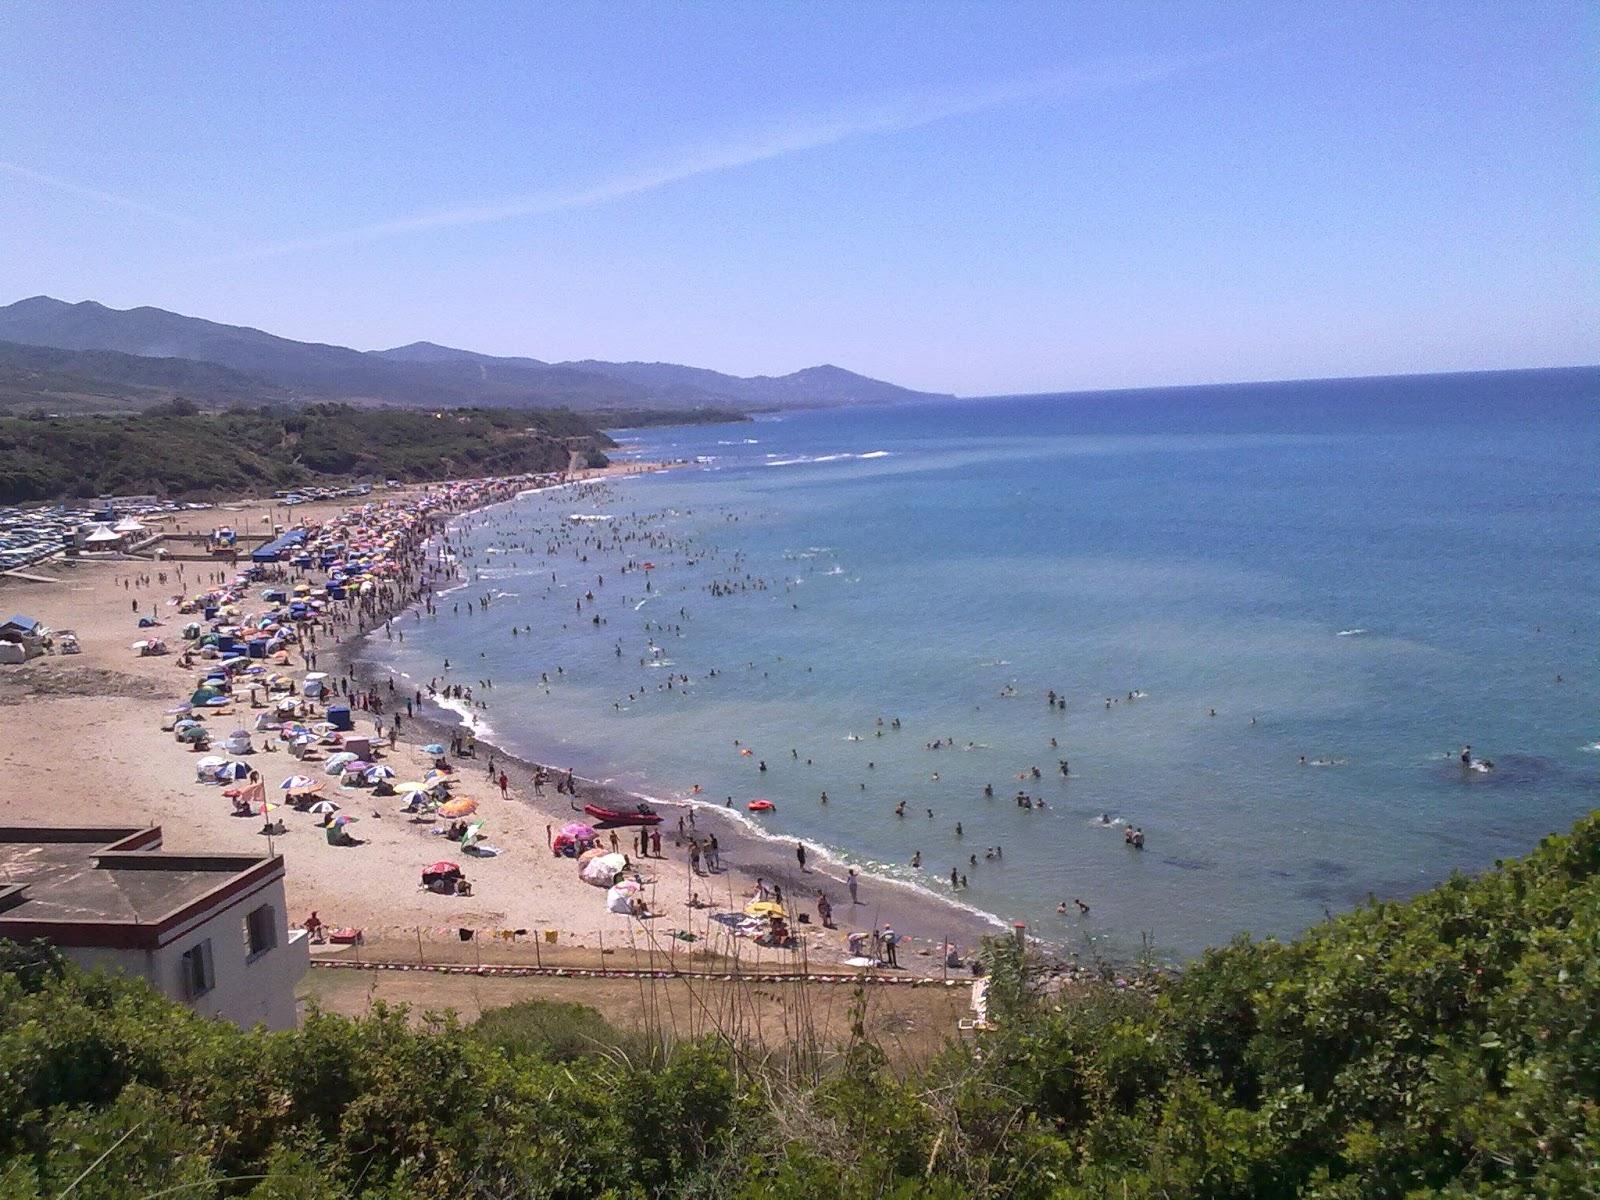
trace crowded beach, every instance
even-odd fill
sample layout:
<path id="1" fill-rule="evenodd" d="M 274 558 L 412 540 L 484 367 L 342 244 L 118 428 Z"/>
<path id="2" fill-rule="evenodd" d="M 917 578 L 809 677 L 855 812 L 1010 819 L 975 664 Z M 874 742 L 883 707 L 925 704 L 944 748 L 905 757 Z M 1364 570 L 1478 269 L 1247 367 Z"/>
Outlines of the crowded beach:
<path id="1" fill-rule="evenodd" d="M 358 667 L 352 653 L 361 638 L 410 608 L 430 606 L 461 569 L 439 546 L 448 522 L 554 480 L 519 477 L 435 485 L 345 508 L 338 500 L 289 508 L 271 501 L 230 506 L 233 526 L 272 531 L 258 546 L 208 547 L 204 558 L 127 558 L 59 565 L 52 583 L 7 584 L 7 605 L 39 614 L 40 625 L 74 629 L 75 655 L 45 655 L 0 674 L 6 724 L 27 729 L 0 746 L 0 778 L 16 820 L 88 825 L 137 818 L 164 825 L 174 846 L 265 850 L 285 857 L 292 916 L 327 953 L 427 959 L 433 946 L 472 940 L 500 958 L 642 948 L 760 962 L 777 970 L 873 966 L 929 974 L 964 970 L 984 923 L 971 917 L 936 925 L 959 930 L 964 948 L 915 917 L 916 900 L 851 876 L 848 886 L 806 868 L 771 861 L 771 848 L 711 822 L 694 806 L 652 806 L 554 766 L 520 762 L 481 740 L 441 699 Z M 194 513 L 191 528 L 215 527 L 218 513 Z"/>

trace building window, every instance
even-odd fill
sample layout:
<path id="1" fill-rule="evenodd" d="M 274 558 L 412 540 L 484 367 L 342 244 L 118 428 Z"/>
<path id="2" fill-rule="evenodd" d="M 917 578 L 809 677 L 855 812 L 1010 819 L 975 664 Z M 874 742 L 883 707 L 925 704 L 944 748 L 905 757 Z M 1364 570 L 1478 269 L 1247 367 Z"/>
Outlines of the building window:
<path id="1" fill-rule="evenodd" d="M 276 947 L 276 927 L 273 908 L 269 905 L 263 905 L 249 913 L 244 922 L 244 931 L 247 955 L 252 960 Z"/>
<path id="2" fill-rule="evenodd" d="M 210 939 L 206 939 L 183 953 L 180 959 L 181 982 L 185 998 L 192 1000 L 200 997 L 212 990 L 215 985 Z"/>

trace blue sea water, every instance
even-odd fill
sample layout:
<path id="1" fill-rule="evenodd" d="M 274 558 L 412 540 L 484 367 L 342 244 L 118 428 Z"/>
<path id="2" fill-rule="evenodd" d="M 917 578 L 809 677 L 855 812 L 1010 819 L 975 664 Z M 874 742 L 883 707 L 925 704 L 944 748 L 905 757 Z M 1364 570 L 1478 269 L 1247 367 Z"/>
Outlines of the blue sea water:
<path id="1" fill-rule="evenodd" d="M 1242 932 L 1286 935 L 1370 895 L 1397 896 L 1527 850 L 1595 805 L 1600 761 L 1600 546 L 1600 370 L 1569 370 L 1025 397 L 784 414 L 746 423 L 625 433 L 626 455 L 699 459 L 693 468 L 619 482 L 597 499 L 561 490 L 527 496 L 479 518 L 464 538 L 473 581 L 378 652 L 412 679 L 493 680 L 487 722 L 506 747 L 657 795 L 774 800 L 763 827 L 949 895 L 952 865 L 970 881 L 955 897 L 1073 947 L 1126 956 L 1144 940 L 1178 958 Z M 1135 852 L 1101 814 L 1143 827 L 1147 848 Z M 1466 742 L 1496 770 L 1463 772 L 1455 755 Z M 492 607 L 469 618 L 450 607 L 487 593 Z M 1048 805 L 1025 811 L 1012 799 L 1020 787 Z M 767 585 L 713 596 L 711 581 Z M 1066 697 L 1065 712 L 1046 706 L 1047 689 Z"/>

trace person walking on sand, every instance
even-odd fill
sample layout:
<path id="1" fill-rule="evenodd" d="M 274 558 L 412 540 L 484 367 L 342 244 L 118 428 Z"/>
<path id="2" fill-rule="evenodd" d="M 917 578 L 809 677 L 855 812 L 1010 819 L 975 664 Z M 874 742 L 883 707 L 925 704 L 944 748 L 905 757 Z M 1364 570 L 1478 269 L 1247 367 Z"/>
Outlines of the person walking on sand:
<path id="1" fill-rule="evenodd" d="M 803 843 L 796 842 L 796 856 L 799 867 L 802 872 L 806 872 L 807 853 Z"/>
<path id="2" fill-rule="evenodd" d="M 859 878 L 855 868 L 849 868 L 846 882 L 852 906 L 858 905 L 860 903 L 858 899 L 858 886 Z"/>
<path id="3" fill-rule="evenodd" d="M 899 969 L 896 948 L 899 937 L 891 926 L 885 925 L 883 932 L 883 942 L 886 964 L 891 968 Z"/>
<path id="4" fill-rule="evenodd" d="M 816 906 L 819 920 L 824 928 L 834 928 L 831 904 L 823 891 L 819 889 L 816 898 Z"/>
<path id="5" fill-rule="evenodd" d="M 652 830 L 650 836 L 651 851 L 653 856 L 657 858 L 661 858 L 661 839 L 659 830 Z"/>
<path id="6" fill-rule="evenodd" d="M 502 770 L 498 777 L 498 785 L 503 800 L 508 797 L 509 780 L 507 774 Z"/>

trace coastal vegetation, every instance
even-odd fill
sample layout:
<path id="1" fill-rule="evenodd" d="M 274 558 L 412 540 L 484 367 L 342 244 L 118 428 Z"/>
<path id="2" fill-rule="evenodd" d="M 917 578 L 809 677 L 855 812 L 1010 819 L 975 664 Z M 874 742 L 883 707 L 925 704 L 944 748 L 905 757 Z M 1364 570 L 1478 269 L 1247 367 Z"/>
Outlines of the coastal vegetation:
<path id="1" fill-rule="evenodd" d="M 40 947 L 8 947 L 0 961 L 0 1197 L 152 1197 L 157 1195 L 274 1197 L 943 1197 L 1504 1197 L 1593 1195 L 1600 1135 L 1600 814 L 1517 860 L 1402 902 L 1372 902 L 1285 943 L 1242 939 L 1206 954 L 1173 979 L 1134 988 L 1098 981 L 1052 988 L 1040 965 L 1009 941 L 987 947 L 992 1028 L 915 1071 L 895 1072 L 858 1021 L 855 1036 L 830 1056 L 763 1058 L 749 1047 L 711 1040 L 669 1045 L 620 1034 L 577 1006 L 521 1006 L 470 1026 L 381 1006 L 357 1021 L 313 1013 L 295 1033 L 244 1032 L 194 1016 L 137 982 L 79 973 Z"/>
<path id="2" fill-rule="evenodd" d="M 615 444 L 587 418 L 565 411 L 466 409 L 428 412 L 363 408 L 329 404 L 232 409 L 215 415 L 198 413 L 193 404 L 179 400 L 132 415 L 0 417 L 0 502 L 17 503 L 109 494 L 149 493 L 177 497 L 209 497 L 267 491 L 336 481 L 397 478 L 407 482 L 565 470 L 575 450 L 587 465 L 605 465 L 604 451 Z"/>

